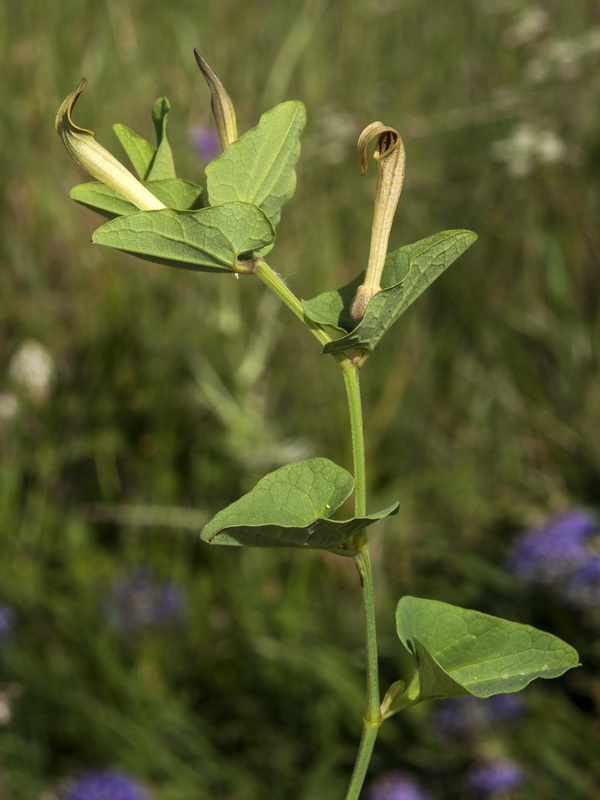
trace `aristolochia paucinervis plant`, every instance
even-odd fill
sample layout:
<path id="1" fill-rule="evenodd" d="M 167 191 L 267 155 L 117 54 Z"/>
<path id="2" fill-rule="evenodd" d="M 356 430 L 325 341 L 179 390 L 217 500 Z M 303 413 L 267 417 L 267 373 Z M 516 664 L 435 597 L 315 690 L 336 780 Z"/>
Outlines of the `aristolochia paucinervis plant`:
<path id="1" fill-rule="evenodd" d="M 367 491 L 359 375 L 373 350 L 390 327 L 430 284 L 478 238 L 467 230 L 444 231 L 388 253 L 389 234 L 404 179 L 405 149 L 397 130 L 377 122 L 368 125 L 357 140 L 362 173 L 367 172 L 367 148 L 374 142 L 377 179 L 369 256 L 366 268 L 344 287 L 301 301 L 264 259 L 272 250 L 282 207 L 294 192 L 305 110 L 300 101 L 283 102 L 264 114 L 256 127 L 238 138 L 235 113 L 230 96 L 198 51 L 195 58 L 212 92 L 212 107 L 223 152 L 206 167 L 206 195 L 201 186 L 176 176 L 166 129 L 169 105 L 165 97 L 157 100 L 151 110 L 157 136 L 156 147 L 122 124 L 114 129 L 140 180 L 95 141 L 93 133 L 76 125 L 70 115 L 86 83 L 85 78 L 59 108 L 55 126 L 71 156 L 97 180 L 74 187 L 70 197 L 110 219 L 95 231 L 91 240 L 161 264 L 220 275 L 252 276 L 264 282 L 308 329 L 341 371 L 348 404 L 354 475 L 324 457 L 286 465 L 263 477 L 252 491 L 217 514 L 203 529 L 200 537 L 209 544 L 260 547 L 288 547 L 325 550 L 353 560 L 359 573 L 365 620 L 366 654 L 366 699 L 361 742 L 345 800 L 358 799 L 379 728 L 391 716 L 422 701 L 469 695 L 482 698 L 521 690 L 536 678 L 555 678 L 579 663 L 576 651 L 557 637 L 527 626 L 441 602 L 405 596 L 398 601 L 396 616 L 398 638 L 413 658 L 415 669 L 411 679 L 394 681 L 381 700 L 368 530 L 381 519 L 397 513 L 398 504 L 367 514 Z M 354 517 L 339 520 L 334 514 L 354 491 Z"/>

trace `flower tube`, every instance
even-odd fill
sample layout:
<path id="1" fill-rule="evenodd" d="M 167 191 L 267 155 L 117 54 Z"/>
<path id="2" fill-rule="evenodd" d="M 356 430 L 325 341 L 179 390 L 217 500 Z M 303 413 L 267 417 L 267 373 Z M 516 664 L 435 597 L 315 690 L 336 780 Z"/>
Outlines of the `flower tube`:
<path id="1" fill-rule="evenodd" d="M 370 299 L 381 290 L 381 277 L 387 253 L 389 237 L 394 216 L 404 180 L 406 158 L 403 142 L 397 131 L 379 122 L 375 122 L 366 127 L 359 137 L 357 146 L 361 164 L 361 173 L 365 174 L 367 170 L 367 147 L 373 139 L 378 138 L 374 155 L 378 163 L 378 174 L 368 263 L 364 282 L 358 288 L 350 308 L 350 314 L 355 323 L 361 322 Z"/>

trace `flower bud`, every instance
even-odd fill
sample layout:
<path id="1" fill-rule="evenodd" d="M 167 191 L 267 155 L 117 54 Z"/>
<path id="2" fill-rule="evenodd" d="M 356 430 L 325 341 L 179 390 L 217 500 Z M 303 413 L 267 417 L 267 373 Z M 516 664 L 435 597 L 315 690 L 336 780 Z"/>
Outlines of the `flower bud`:
<path id="1" fill-rule="evenodd" d="M 196 48 L 194 50 L 195 58 L 202 73 L 212 93 L 211 105 L 222 149 L 226 150 L 229 145 L 238 138 L 236 116 L 232 100 L 219 79 Z"/>
<path id="2" fill-rule="evenodd" d="M 55 124 L 57 133 L 61 136 L 67 150 L 76 162 L 95 178 L 116 191 L 141 210 L 157 210 L 165 207 L 131 172 L 95 140 L 93 132 L 75 125 L 71 116 L 72 110 L 78 98 L 87 85 L 87 80 L 82 78 L 77 89 L 65 99 L 58 111 Z"/>
<path id="3" fill-rule="evenodd" d="M 379 122 L 375 122 L 365 128 L 359 137 L 357 146 L 361 164 L 361 173 L 365 174 L 367 170 L 367 159 L 366 150 L 371 141 L 377 137 L 377 142 L 374 157 L 378 163 L 378 175 L 368 263 L 364 282 L 358 288 L 350 308 L 350 314 L 355 323 L 361 322 L 371 298 L 381 290 L 380 281 L 387 253 L 389 237 L 394 216 L 404 179 L 406 158 L 403 142 L 397 131 Z"/>

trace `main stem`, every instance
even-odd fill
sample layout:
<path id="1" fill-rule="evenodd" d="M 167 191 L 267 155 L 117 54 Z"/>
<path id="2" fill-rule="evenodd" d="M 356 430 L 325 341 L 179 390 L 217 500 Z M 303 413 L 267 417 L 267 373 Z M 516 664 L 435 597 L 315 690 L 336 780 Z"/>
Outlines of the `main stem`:
<path id="1" fill-rule="evenodd" d="M 365 778 L 378 731 L 383 721 L 380 706 L 377 642 L 373 582 L 366 532 L 362 530 L 353 538 L 356 551 L 354 558 L 360 579 L 365 627 L 366 653 L 366 708 L 361 739 L 352 775 L 345 800 L 358 800 Z M 349 410 L 355 482 L 355 516 L 366 516 L 366 480 L 364 435 L 359 377 L 362 358 L 351 360 L 341 353 L 331 353 L 343 372 Z M 254 272 L 308 328 L 321 344 L 325 345 L 333 340 L 320 325 L 307 318 L 299 300 L 275 271 L 262 259 L 257 259 L 253 267 Z"/>
<path id="2" fill-rule="evenodd" d="M 367 696 L 362 735 L 352 775 L 345 800 L 358 800 L 363 785 L 382 718 L 380 706 L 377 641 L 372 572 L 365 530 L 356 535 L 355 543 L 359 549 L 354 559 L 360 578 L 365 624 L 366 654 L 366 684 Z M 342 366 L 348 403 L 352 438 L 355 484 L 355 516 L 364 516 L 366 512 L 366 479 L 363 424 L 359 377 L 359 366 L 351 361 L 346 361 Z"/>

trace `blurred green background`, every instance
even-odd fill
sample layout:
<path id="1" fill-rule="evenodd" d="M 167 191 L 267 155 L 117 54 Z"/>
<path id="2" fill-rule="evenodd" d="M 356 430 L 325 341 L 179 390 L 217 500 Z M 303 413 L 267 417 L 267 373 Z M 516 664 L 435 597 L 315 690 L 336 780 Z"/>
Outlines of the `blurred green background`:
<path id="1" fill-rule="evenodd" d="M 152 139 L 151 104 L 162 94 L 171 100 L 170 135 L 179 175 L 202 183 L 203 161 L 191 138 L 211 122 L 209 93 L 192 56 L 194 45 L 203 52 L 234 98 L 242 132 L 279 100 L 301 99 L 309 111 L 296 194 L 284 211 L 271 263 L 304 299 L 347 282 L 366 262 L 375 171 L 361 178 L 354 148 L 358 132 L 376 118 L 399 129 L 406 145 L 409 166 L 390 246 L 396 247 L 448 228 L 471 228 L 480 239 L 397 324 L 363 371 L 372 511 L 399 499 L 400 514 L 380 524 L 373 538 L 384 687 L 409 671 L 394 632 L 393 608 L 403 593 L 429 596 L 544 627 L 579 647 L 584 666 L 555 682 L 537 682 L 525 692 L 526 713 L 515 731 L 492 723 L 477 741 L 478 752 L 504 755 L 522 764 L 528 780 L 513 798 L 591 798 L 598 792 L 599 615 L 582 615 L 520 586 L 503 567 L 514 534 L 565 507 L 598 507 L 600 452 L 599 296 L 600 212 L 600 9 L 596 1 L 419 0 L 290 0 L 286 2 L 73 0 L 44 4 L 23 0 L 0 7 L 0 57 L 6 85 L 1 117 L 0 516 L 0 598 L 10 623 L 0 645 L 0 797 L 10 800 L 56 799 L 75 775 L 95 767 L 117 767 L 145 784 L 157 800 L 335 798 L 343 796 L 359 737 L 363 699 L 362 623 L 356 576 L 347 560 L 313 554 L 210 548 L 197 539 L 205 520 L 283 462 L 319 455 L 351 467 L 342 381 L 313 339 L 258 284 L 161 268 L 88 243 L 101 219 L 68 199 L 69 188 L 85 179 L 53 131 L 55 110 L 84 74 L 90 82 L 74 118 L 121 158 L 111 125 L 120 121 Z M 473 747 L 441 742 L 430 725 L 434 709 L 423 705 L 384 725 L 370 775 L 401 768 L 421 781 L 433 798 L 470 799 L 462 778 L 475 756 Z M 119 616 L 119 589 L 131 574 L 156 583 L 145 603 L 170 590 L 172 617 L 128 625 Z"/>

